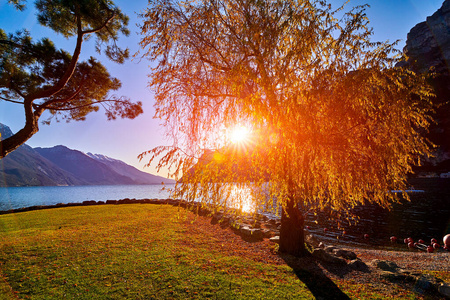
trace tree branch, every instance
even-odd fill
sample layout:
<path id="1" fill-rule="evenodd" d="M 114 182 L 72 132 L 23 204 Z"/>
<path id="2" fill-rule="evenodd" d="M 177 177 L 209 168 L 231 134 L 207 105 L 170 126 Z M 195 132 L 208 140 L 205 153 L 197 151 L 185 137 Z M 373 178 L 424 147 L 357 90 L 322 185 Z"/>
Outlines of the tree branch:
<path id="1" fill-rule="evenodd" d="M 49 106 L 54 104 L 57 103 L 67 102 L 72 100 L 79 94 L 82 89 L 83 85 L 83 83 L 81 83 L 77 90 L 69 97 L 64 99 L 55 99 L 47 101 L 40 105 L 35 106 L 42 109 L 49 109 Z"/>
<path id="2" fill-rule="evenodd" d="M 41 90 L 31 94 L 27 97 L 30 99 L 36 99 L 50 97 L 62 90 L 72 76 L 75 70 L 81 50 L 81 46 L 83 41 L 83 34 L 81 21 L 81 17 L 77 13 L 77 31 L 78 31 L 76 44 L 72 58 L 64 74 L 56 84 L 51 87 L 47 89 Z"/>
<path id="3" fill-rule="evenodd" d="M 8 102 L 19 104 L 24 104 L 24 102 L 17 101 L 5 98 L 0 96 L 0 99 Z"/>
<path id="4" fill-rule="evenodd" d="M 81 31 L 82 35 L 87 34 L 95 33 L 101 30 L 106 27 L 109 22 L 115 17 L 115 13 L 113 11 L 113 14 L 99 27 L 98 28 L 84 31 Z"/>
<path id="5" fill-rule="evenodd" d="M 62 108 L 52 107 L 46 106 L 45 109 L 47 109 L 57 111 L 68 111 L 85 107 L 90 106 L 97 104 L 100 104 L 108 102 L 121 103 L 127 103 L 127 101 L 121 100 L 106 99 L 104 100 L 97 101 L 90 103 L 77 106 L 74 106 L 66 108 Z M 104 108 L 106 109 L 105 106 Z"/>

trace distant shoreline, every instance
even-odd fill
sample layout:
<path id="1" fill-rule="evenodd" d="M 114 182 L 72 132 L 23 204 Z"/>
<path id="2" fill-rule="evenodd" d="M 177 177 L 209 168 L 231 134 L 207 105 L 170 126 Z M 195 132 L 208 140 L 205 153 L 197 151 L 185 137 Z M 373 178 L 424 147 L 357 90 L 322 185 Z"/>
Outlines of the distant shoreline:
<path id="1" fill-rule="evenodd" d="M 125 198 L 118 200 L 112 200 L 102 201 L 88 200 L 81 202 L 64 203 L 60 203 L 52 205 L 38 205 L 8 210 L 0 211 L 0 215 L 15 213 L 47 209 L 66 207 L 81 206 L 106 205 L 132 204 L 165 204 L 178 205 L 182 200 L 166 199 L 133 199 Z"/>

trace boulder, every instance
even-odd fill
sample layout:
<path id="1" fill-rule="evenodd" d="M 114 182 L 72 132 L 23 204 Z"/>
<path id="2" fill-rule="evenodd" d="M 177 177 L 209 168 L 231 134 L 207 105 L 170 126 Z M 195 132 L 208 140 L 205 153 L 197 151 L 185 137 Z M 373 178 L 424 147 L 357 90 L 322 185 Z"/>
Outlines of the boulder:
<path id="1" fill-rule="evenodd" d="M 83 201 L 82 204 L 85 205 L 93 205 L 97 204 L 97 202 L 93 200 L 85 200 L 87 201 Z"/>
<path id="2" fill-rule="evenodd" d="M 417 278 L 414 288 L 417 291 L 415 292 L 423 293 L 423 292 L 432 290 L 434 286 L 430 279 L 424 276 L 419 276 L 421 277 Z"/>
<path id="3" fill-rule="evenodd" d="M 315 248 L 312 253 L 312 256 L 324 262 L 341 265 L 345 265 L 347 264 L 346 260 L 335 256 L 325 251 L 324 249 L 320 248 Z"/>
<path id="4" fill-rule="evenodd" d="M 269 241 L 273 242 L 274 243 L 278 243 L 279 245 L 280 241 L 280 236 L 276 235 L 278 236 L 274 236 L 269 239 Z"/>
<path id="5" fill-rule="evenodd" d="M 412 282 L 415 280 L 413 276 L 406 274 L 396 272 L 381 270 L 379 273 L 380 277 L 389 281 L 394 282 Z"/>
<path id="6" fill-rule="evenodd" d="M 348 266 L 352 269 L 367 272 L 369 269 L 367 265 L 361 260 L 357 258 L 352 260 L 348 263 Z"/>
<path id="7" fill-rule="evenodd" d="M 338 250 L 338 248 L 334 246 L 327 246 L 323 249 L 327 252 L 330 253 L 334 253 L 335 250 Z"/>
<path id="8" fill-rule="evenodd" d="M 438 292 L 442 295 L 447 298 L 450 298 L 450 285 L 446 283 L 441 283 L 438 287 Z"/>
<path id="9" fill-rule="evenodd" d="M 274 236 L 275 235 L 274 232 L 271 231 L 271 230 L 264 228 L 262 228 L 261 231 L 265 239 L 266 238 L 270 238 Z"/>
<path id="10" fill-rule="evenodd" d="M 339 249 L 335 249 L 331 252 L 335 255 L 339 257 L 341 257 L 345 259 L 351 260 L 355 260 L 357 257 L 357 256 L 354 252 L 347 250 Z"/>
<path id="11" fill-rule="evenodd" d="M 263 237 L 263 233 L 261 229 L 257 228 L 252 228 L 248 226 L 244 226 L 239 228 L 239 232 L 240 232 L 242 236 L 254 239 L 262 239 Z"/>
<path id="12" fill-rule="evenodd" d="M 400 267 L 395 263 L 391 261 L 375 259 L 370 262 L 371 265 L 376 268 L 385 271 L 394 272 L 398 272 L 400 269 Z"/>
<path id="13" fill-rule="evenodd" d="M 313 234 L 309 234 L 305 236 L 305 241 L 310 245 L 315 248 L 317 248 L 318 247 L 320 242 L 319 241 Z"/>

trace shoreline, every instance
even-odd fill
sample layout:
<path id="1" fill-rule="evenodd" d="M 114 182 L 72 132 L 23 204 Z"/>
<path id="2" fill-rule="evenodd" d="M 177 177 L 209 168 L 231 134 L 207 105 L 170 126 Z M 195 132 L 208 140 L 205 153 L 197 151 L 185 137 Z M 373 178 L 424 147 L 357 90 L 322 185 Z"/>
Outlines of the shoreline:
<path id="1" fill-rule="evenodd" d="M 279 219 L 273 219 L 261 214 L 256 214 L 256 218 L 241 216 L 237 218 L 230 217 L 222 211 L 214 212 L 209 209 L 200 203 L 191 203 L 183 200 L 170 198 L 162 199 L 155 198 L 151 199 L 135 199 L 126 198 L 118 200 L 110 200 L 104 201 L 86 200 L 82 202 L 60 203 L 53 205 L 40 205 L 20 208 L 4 211 L 0 211 L 1 215 L 48 209 L 81 206 L 110 205 L 135 204 L 148 204 L 180 206 L 188 209 L 195 210 L 197 214 L 211 217 L 211 223 L 214 224 L 220 223 L 223 227 L 223 223 L 234 228 L 235 233 L 251 240 L 259 240 L 279 235 L 278 226 L 281 224 Z M 372 251 L 395 252 L 411 255 L 410 254 L 428 255 L 431 254 L 424 251 L 408 249 L 407 246 L 399 241 L 395 244 L 367 242 L 359 242 L 352 240 L 334 239 L 325 235 L 318 234 L 316 230 L 310 230 L 305 228 L 305 237 L 310 235 L 319 240 L 328 246 L 331 245 L 350 250 L 354 249 L 358 249 L 362 251 Z M 449 252 L 439 248 L 434 254 L 449 254 Z"/>

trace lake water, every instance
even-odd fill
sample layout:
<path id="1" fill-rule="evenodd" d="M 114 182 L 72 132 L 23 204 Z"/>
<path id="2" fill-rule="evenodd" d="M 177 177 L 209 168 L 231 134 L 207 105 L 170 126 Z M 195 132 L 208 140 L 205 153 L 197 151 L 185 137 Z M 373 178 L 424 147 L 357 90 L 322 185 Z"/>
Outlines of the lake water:
<path id="1" fill-rule="evenodd" d="M 439 238 L 450 232 L 450 179 L 417 179 L 410 182 L 419 192 L 411 193 L 411 202 L 395 205 L 391 211 L 384 210 L 374 205 L 370 205 L 358 207 L 353 211 L 359 218 L 359 222 L 353 226 L 347 225 L 345 221 L 340 224 L 326 213 L 320 213 L 318 215 L 308 214 L 306 222 L 312 232 L 335 241 L 338 237 L 341 241 L 348 240 L 353 242 L 360 241 L 371 244 L 387 243 L 391 234 L 402 238 L 409 237 L 416 239 L 428 239 L 432 237 Z M 168 190 L 161 190 L 163 185 L 115 185 L 113 186 L 81 186 L 59 187 L 18 187 L 0 188 L 0 211 L 40 205 L 52 205 L 60 203 L 80 203 L 87 200 L 103 201 L 112 200 L 118 200 L 127 198 L 134 199 L 165 199 L 170 197 Z M 251 202 L 247 198 L 248 191 L 232 191 L 232 197 L 242 197 L 240 208 L 251 211 Z M 362 239 L 363 234 L 369 234 L 371 238 L 368 242 Z M 166 185 L 166 188 L 171 188 L 175 185 Z M 346 230 L 345 236 L 341 233 Z M 324 228 L 328 229 L 325 233 Z"/>
<path id="2" fill-rule="evenodd" d="M 60 203 L 80 203 L 87 200 L 103 201 L 110 200 L 118 200 L 127 198 L 144 199 L 154 199 L 152 198 L 165 199 L 170 197 L 168 190 L 162 190 L 163 185 L 107 185 L 105 186 L 50 186 L 28 187 L 14 187 L 0 188 L 0 211 L 40 205 L 52 205 Z M 165 188 L 171 188 L 173 185 L 168 184 Z"/>

